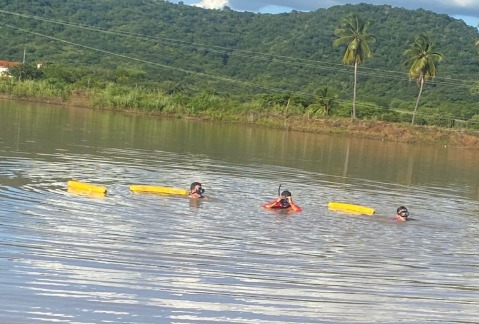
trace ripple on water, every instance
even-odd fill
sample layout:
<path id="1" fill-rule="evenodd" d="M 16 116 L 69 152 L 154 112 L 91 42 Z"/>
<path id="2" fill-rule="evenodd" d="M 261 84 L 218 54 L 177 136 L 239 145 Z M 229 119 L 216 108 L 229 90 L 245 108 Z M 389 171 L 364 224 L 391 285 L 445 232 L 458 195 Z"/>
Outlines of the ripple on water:
<path id="1" fill-rule="evenodd" d="M 478 257 L 476 251 L 478 239 L 477 203 L 458 196 L 446 199 L 451 193 L 447 188 L 434 195 L 438 188 L 409 186 L 310 172 L 283 166 L 262 164 L 257 162 L 235 164 L 198 155 L 127 149 L 106 149 L 95 157 L 66 151 L 30 158 L 11 158 L 0 161 L 0 193 L 3 209 L 0 213 L 2 254 L 0 261 L 2 291 L 12 298 L 0 308 L 0 317 L 16 322 L 98 322 L 145 323 L 171 322 L 270 323 L 407 322 L 472 322 L 478 318 Z M 203 181 L 208 195 L 219 199 L 192 204 L 187 198 L 129 192 L 128 186 L 137 182 L 186 188 L 192 180 Z M 275 197 L 279 184 L 292 191 L 296 201 L 304 210 L 301 214 L 287 215 L 262 210 L 259 205 Z M 108 194 L 104 198 L 73 194 L 66 191 L 66 181 L 73 178 L 84 179 L 108 186 Z M 327 202 L 333 200 L 355 202 L 377 207 L 376 216 L 349 216 L 327 210 Z M 390 221 L 396 206 L 401 201 L 409 202 L 415 222 L 397 223 Z"/>

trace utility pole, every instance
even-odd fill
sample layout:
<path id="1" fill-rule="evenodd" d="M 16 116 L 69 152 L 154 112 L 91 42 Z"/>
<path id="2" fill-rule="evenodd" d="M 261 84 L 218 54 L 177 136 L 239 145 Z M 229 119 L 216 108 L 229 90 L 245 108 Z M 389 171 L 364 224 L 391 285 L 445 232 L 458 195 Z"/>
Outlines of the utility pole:
<path id="1" fill-rule="evenodd" d="M 23 62 L 21 63 L 25 64 L 26 56 L 26 50 L 27 38 L 26 38 L 24 46 L 23 57 Z"/>

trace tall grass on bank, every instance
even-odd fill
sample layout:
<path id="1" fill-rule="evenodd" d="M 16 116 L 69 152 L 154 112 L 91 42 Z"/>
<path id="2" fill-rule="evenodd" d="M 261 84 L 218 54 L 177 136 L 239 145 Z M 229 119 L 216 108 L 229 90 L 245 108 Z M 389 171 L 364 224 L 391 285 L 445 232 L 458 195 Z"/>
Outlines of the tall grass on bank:
<path id="1" fill-rule="evenodd" d="M 243 102 L 237 99 L 228 97 L 221 97 L 217 94 L 205 92 L 201 92 L 191 95 L 180 93 L 167 94 L 163 91 L 159 89 L 154 90 L 139 88 L 132 88 L 111 84 L 103 89 L 95 89 L 91 96 L 91 106 L 97 108 L 117 110 L 135 110 L 161 114 L 204 118 L 212 120 L 245 121 L 242 115 L 248 115 L 251 110 L 261 111 L 261 104 L 257 104 L 251 105 L 249 101 Z"/>
<path id="2" fill-rule="evenodd" d="M 0 93 L 15 97 L 95 108 L 123 111 L 133 110 L 141 113 L 174 116 L 180 118 L 189 117 L 230 122 L 251 123 L 269 127 L 290 128 L 289 118 L 301 118 L 307 121 L 329 119 L 330 117 L 321 113 L 321 109 L 312 109 L 315 103 L 311 101 L 308 105 L 294 100 L 275 100 L 277 96 L 234 97 L 227 95 L 220 95 L 210 90 L 205 90 L 190 94 L 183 92 L 174 92 L 137 86 L 133 87 L 114 83 L 102 84 L 95 87 L 81 87 L 77 85 L 60 82 L 50 79 L 33 81 L 29 80 L 21 81 L 11 78 L 0 78 Z M 422 114 L 418 114 L 418 124 L 445 128 L 479 130 L 478 114 L 467 120 L 459 120 L 450 115 L 432 113 L 423 108 Z M 397 111 L 391 109 L 384 109 L 375 105 L 358 103 L 358 118 L 365 120 L 401 123 L 408 123 L 411 115 L 407 112 Z M 333 119 L 349 118 L 350 108 L 348 104 L 342 102 L 333 114 Z"/>
<path id="3" fill-rule="evenodd" d="M 110 109 L 115 110 L 141 110 L 162 112 L 169 103 L 168 98 L 157 91 L 145 91 L 144 89 L 136 88 L 132 88 L 110 84 L 103 89 L 94 89 L 91 103 L 93 107 Z"/>
<path id="4" fill-rule="evenodd" d="M 0 78 L 0 93 L 11 95 L 20 98 L 30 97 L 43 98 L 49 98 L 53 99 L 66 100 L 69 96 L 69 90 L 65 88 L 60 88 L 49 82 L 48 81 L 40 80 L 35 81 L 31 80 L 19 81 L 12 78 Z"/>

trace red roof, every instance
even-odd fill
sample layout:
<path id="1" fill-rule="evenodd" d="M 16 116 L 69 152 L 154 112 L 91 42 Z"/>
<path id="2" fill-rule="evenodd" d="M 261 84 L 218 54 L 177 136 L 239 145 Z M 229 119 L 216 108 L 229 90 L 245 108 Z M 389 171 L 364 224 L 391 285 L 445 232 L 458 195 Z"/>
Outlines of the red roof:
<path id="1" fill-rule="evenodd" d="M 19 62 L 5 61 L 1 61 L 0 59 L 0 67 L 11 67 L 16 66 L 20 64 Z"/>

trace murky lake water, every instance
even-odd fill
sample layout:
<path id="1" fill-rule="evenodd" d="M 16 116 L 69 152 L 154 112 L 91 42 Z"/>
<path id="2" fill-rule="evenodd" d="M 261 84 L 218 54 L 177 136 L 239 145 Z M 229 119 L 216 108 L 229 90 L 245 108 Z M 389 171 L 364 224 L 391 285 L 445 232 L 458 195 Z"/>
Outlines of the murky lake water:
<path id="1" fill-rule="evenodd" d="M 0 101 L 0 286 L 3 298 L 0 308 L 0 323 L 399 323 L 477 323 L 479 314 L 479 152 L 432 145 L 410 145 L 264 129 L 237 125 L 161 119 L 79 109 Z M 212 200 L 195 203 L 186 198 L 129 192 L 130 184 L 152 184 L 185 188 L 193 181 L 201 181 Z M 293 215 L 280 214 L 260 209 L 260 205 L 276 197 L 278 184 L 290 190 L 304 212 Z M 375 216 L 351 216 L 329 211 L 326 206 L 331 200 L 355 203 L 377 208 Z M 108 193 L 104 198 L 73 194 L 67 191 L 66 184 L 71 178 L 108 187 Z M 414 221 L 398 223 L 391 220 L 396 208 L 404 204 L 409 208 Z"/>

